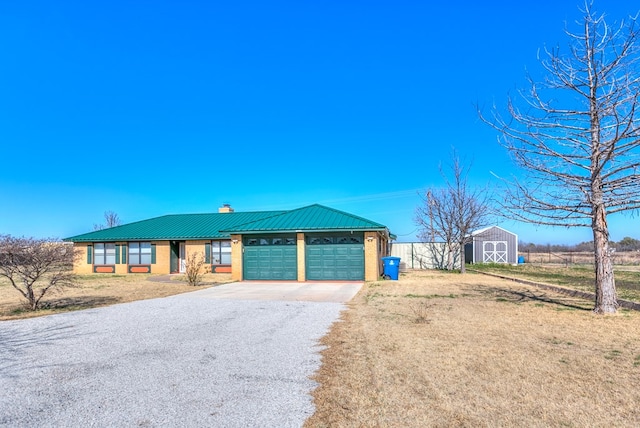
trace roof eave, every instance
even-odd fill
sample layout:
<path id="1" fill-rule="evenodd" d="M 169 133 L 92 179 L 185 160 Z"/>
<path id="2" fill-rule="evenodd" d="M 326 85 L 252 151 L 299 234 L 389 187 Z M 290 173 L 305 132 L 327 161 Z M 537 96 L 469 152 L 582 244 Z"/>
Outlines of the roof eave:
<path id="1" fill-rule="evenodd" d="M 251 230 L 226 230 L 220 232 L 227 232 L 231 234 L 249 235 L 269 233 L 320 233 L 343 232 L 351 232 L 382 231 L 386 231 L 386 228 L 320 228 L 318 229 L 273 229 Z"/>
<path id="2" fill-rule="evenodd" d="M 91 238 L 74 239 L 74 237 L 62 239 L 67 242 L 81 243 L 79 242 L 125 242 L 148 241 L 165 241 L 188 240 L 210 240 L 228 238 L 231 236 L 227 233 L 222 233 L 218 235 L 194 236 L 174 236 L 152 237 L 120 237 L 105 239 L 89 239 Z"/>

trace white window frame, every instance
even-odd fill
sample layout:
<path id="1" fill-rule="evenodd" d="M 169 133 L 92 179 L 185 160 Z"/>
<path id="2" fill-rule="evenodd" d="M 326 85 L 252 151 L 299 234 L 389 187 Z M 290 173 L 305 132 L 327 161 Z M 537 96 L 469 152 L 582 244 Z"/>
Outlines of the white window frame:
<path id="1" fill-rule="evenodd" d="M 151 242 L 147 241 L 142 242 L 129 242 L 128 247 L 128 252 L 127 256 L 129 265 L 152 265 L 152 257 Z"/>
<path id="2" fill-rule="evenodd" d="M 94 243 L 93 248 L 93 264 L 102 266 L 105 265 L 116 265 L 116 248 L 115 243 Z"/>
<path id="3" fill-rule="evenodd" d="M 211 265 L 231 265 L 231 240 L 217 240 L 211 242 Z"/>

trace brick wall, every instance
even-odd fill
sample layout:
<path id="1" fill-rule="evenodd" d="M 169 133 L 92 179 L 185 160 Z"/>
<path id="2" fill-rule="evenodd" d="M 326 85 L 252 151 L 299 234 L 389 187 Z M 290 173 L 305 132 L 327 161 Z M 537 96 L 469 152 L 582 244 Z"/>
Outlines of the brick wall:
<path id="1" fill-rule="evenodd" d="M 92 264 L 87 264 L 87 249 L 88 243 L 74 243 L 74 249 L 78 251 L 79 255 L 77 259 L 74 261 L 74 265 L 73 272 L 77 274 L 88 274 L 92 273 Z"/>
<path id="2" fill-rule="evenodd" d="M 153 241 L 152 243 L 156 245 L 156 263 L 151 265 L 151 272 L 155 274 L 166 274 L 170 273 L 170 245 L 169 241 Z M 80 257 L 75 261 L 73 271 L 77 274 L 92 274 L 94 267 L 92 263 L 87 263 L 87 249 L 90 244 L 93 248 L 93 243 L 74 243 L 74 248 L 80 250 Z M 128 274 L 128 246 L 127 248 L 127 263 L 121 263 L 115 264 L 115 274 Z M 127 246 L 127 242 L 116 242 L 117 245 Z M 202 250 L 204 250 L 204 244 L 202 244 Z"/>
<path id="3" fill-rule="evenodd" d="M 305 237 L 304 233 L 297 233 L 297 280 L 303 283 L 306 279 L 306 266 Z"/>
<path id="4" fill-rule="evenodd" d="M 231 235 L 232 257 L 232 280 L 239 281 L 243 281 L 243 258 L 242 235 Z"/>
<path id="5" fill-rule="evenodd" d="M 170 241 L 154 241 L 151 243 L 156 245 L 156 263 L 151 265 L 151 274 L 170 274 Z"/>
<path id="6" fill-rule="evenodd" d="M 377 232 L 365 232 L 364 237 L 365 266 L 365 281 L 375 281 L 379 279 L 380 273 L 379 266 L 380 256 L 378 250 L 378 241 L 379 237 Z"/>
<path id="7" fill-rule="evenodd" d="M 205 244 L 212 242 L 209 240 L 200 240 L 196 241 L 192 240 L 185 242 L 186 260 L 188 261 L 189 254 L 195 253 L 199 253 L 206 259 L 205 249 L 206 250 Z M 206 272 L 211 272 L 211 264 L 204 264 L 201 271 Z"/>

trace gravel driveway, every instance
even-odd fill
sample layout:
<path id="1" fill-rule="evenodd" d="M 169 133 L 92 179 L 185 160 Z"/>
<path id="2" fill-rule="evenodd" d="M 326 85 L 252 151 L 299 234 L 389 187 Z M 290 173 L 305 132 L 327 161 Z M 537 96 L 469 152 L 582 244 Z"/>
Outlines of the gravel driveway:
<path id="1" fill-rule="evenodd" d="M 306 300 L 300 292 L 291 300 L 273 300 L 280 291 L 259 293 L 252 301 L 242 294 L 233 295 L 230 284 L 181 295 L 25 320 L 0 322 L 0 425 L 15 427 L 87 427 L 181 426 L 185 427 L 299 427 L 314 410 L 310 395 L 316 384 L 308 378 L 320 367 L 319 341 L 344 308 L 343 302 L 321 301 L 317 296 Z M 359 289 L 360 284 L 352 284 L 345 301 Z M 255 284 L 267 290 L 279 284 Z"/>

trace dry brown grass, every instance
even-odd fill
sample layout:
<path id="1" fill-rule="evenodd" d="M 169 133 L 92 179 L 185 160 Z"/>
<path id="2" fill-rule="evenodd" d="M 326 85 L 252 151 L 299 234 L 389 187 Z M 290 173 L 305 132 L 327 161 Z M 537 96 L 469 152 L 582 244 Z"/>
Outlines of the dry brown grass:
<path id="1" fill-rule="evenodd" d="M 595 293 L 595 270 L 591 267 L 572 265 L 568 267 L 556 265 L 536 265 L 527 263 L 518 265 L 498 264 L 474 264 L 469 266 L 469 270 L 491 273 L 511 278 L 525 279 L 540 283 L 556 285 L 589 293 Z M 632 266 L 614 266 L 616 291 L 618 298 L 636 302 L 640 302 L 640 272 Z M 595 294 L 593 300 L 595 301 Z"/>
<path id="2" fill-rule="evenodd" d="M 163 297 L 196 290 L 198 287 L 188 286 L 184 275 L 172 276 L 170 281 L 159 282 L 150 280 L 150 275 L 137 274 L 135 275 L 88 275 L 79 277 L 79 286 L 74 288 L 67 288 L 62 291 L 50 291 L 43 300 L 44 308 L 35 312 L 27 310 L 25 306 L 26 300 L 9 283 L 6 279 L 0 279 L 0 320 L 17 319 L 96 307 L 139 300 Z M 231 282 L 231 274 L 205 274 L 202 286 L 209 286 L 221 283 Z"/>
<path id="3" fill-rule="evenodd" d="M 342 318 L 324 339 L 323 364 L 315 378 L 321 386 L 313 393 L 317 411 L 306 423 L 305 427 L 321 427 L 538 426 L 640 426 L 640 313 L 623 310 L 617 316 L 598 316 L 591 313 L 592 303 L 542 291 L 532 287 L 479 275 L 416 271 L 401 275 L 400 281 L 368 282 L 349 305 Z M 419 317 L 417 311 L 426 312 L 426 322 Z"/>

